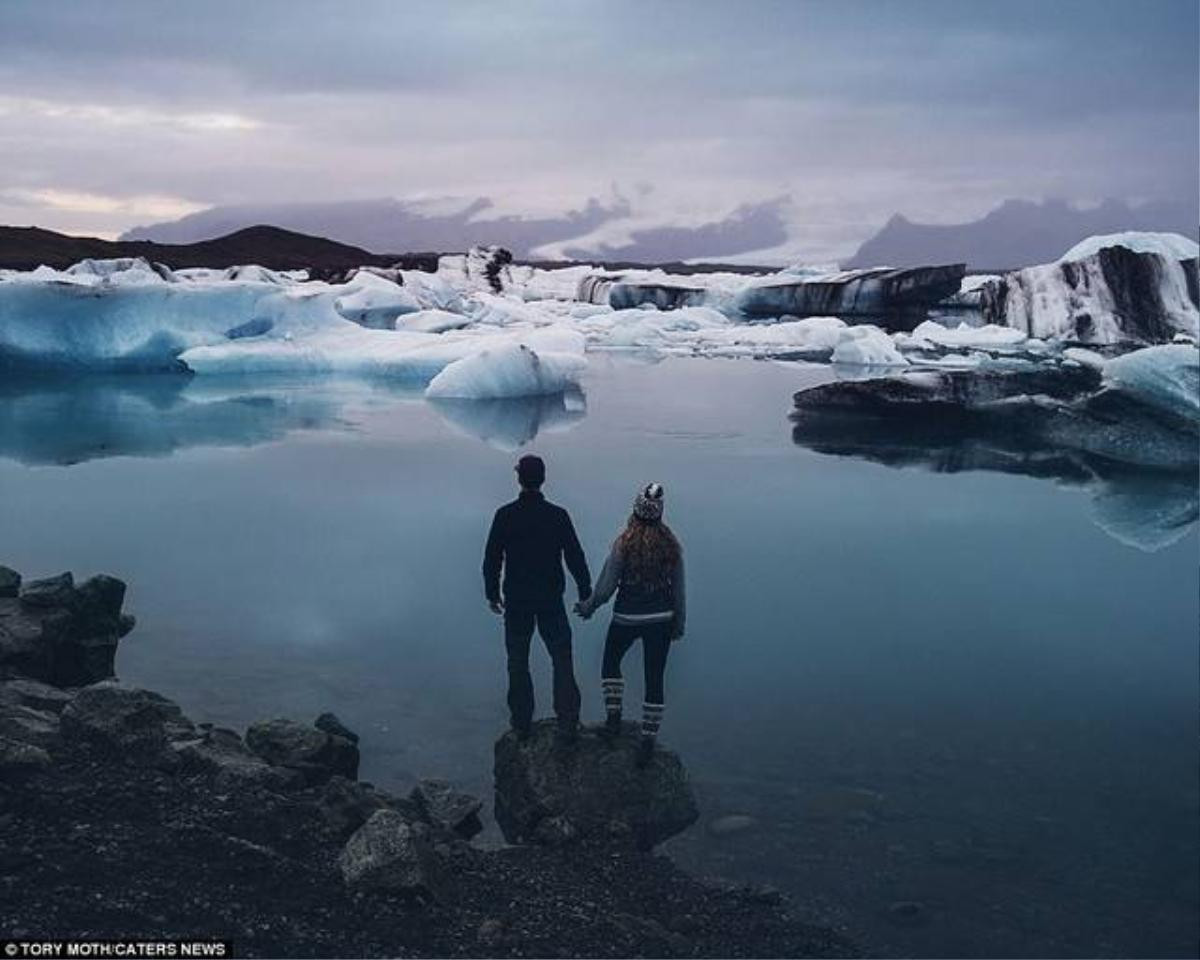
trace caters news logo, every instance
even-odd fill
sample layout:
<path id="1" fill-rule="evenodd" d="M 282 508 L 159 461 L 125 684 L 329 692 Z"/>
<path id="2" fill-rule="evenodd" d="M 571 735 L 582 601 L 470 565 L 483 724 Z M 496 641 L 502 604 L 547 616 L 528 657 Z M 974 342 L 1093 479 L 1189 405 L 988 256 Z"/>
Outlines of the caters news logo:
<path id="1" fill-rule="evenodd" d="M 4 958 L 31 958 L 35 960 L 54 960 L 58 958 L 86 958 L 90 960 L 105 960 L 111 958 L 134 960 L 141 958 L 207 958 L 211 960 L 223 960 L 234 956 L 231 942 L 226 940 L 131 940 L 109 941 L 77 940 L 2 940 Z"/>

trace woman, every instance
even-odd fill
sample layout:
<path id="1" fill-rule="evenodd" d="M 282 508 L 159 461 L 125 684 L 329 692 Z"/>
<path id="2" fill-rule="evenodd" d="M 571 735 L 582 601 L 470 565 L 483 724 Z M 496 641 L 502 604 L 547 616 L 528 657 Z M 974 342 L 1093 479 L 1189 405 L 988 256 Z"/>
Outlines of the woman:
<path id="1" fill-rule="evenodd" d="M 606 712 L 605 734 L 613 737 L 620 733 L 624 684 L 621 672 L 621 661 L 636 640 L 642 639 L 645 681 L 645 694 L 638 759 L 639 767 L 650 762 L 664 710 L 663 684 L 666 661 L 671 641 L 683 638 L 685 622 L 684 566 L 681 545 L 663 521 L 664 491 L 660 484 L 650 483 L 637 495 L 628 525 L 614 543 L 592 595 L 575 606 L 578 613 L 586 619 L 616 592 L 616 599 L 603 654 L 602 683 Z"/>

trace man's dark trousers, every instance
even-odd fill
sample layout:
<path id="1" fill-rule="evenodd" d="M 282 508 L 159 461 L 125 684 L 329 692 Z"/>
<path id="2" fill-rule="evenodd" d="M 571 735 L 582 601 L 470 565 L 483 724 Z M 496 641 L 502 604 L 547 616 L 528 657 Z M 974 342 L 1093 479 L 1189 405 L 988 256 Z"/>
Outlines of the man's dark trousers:
<path id="1" fill-rule="evenodd" d="M 505 637 L 509 683 L 507 700 L 514 729 L 524 729 L 530 726 L 534 712 L 534 692 L 529 666 L 530 646 L 535 625 L 551 657 L 553 668 L 553 705 L 559 724 L 573 724 L 578 721 L 581 698 L 574 676 L 571 629 L 563 602 L 560 598 L 556 603 L 542 605 L 537 608 L 507 607 L 504 615 Z"/>

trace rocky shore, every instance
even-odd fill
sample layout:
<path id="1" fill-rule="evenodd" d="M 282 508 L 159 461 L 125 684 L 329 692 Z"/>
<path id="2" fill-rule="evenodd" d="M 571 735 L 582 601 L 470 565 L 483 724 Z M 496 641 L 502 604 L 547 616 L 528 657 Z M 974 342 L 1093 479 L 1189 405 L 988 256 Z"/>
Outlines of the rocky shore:
<path id="1" fill-rule="evenodd" d="M 173 702 L 151 691 L 122 684 L 112 676 L 117 643 L 134 623 L 123 611 L 124 583 L 104 576 L 77 585 L 69 574 L 30 583 L 0 567 L 0 903 L 0 938 L 227 937 L 239 956 L 543 956 L 818 957 L 855 955 L 855 946 L 833 931 L 798 922 L 775 890 L 710 886 L 684 874 L 652 848 L 692 824 L 699 815 L 682 761 L 661 750 L 645 772 L 635 768 L 633 731 L 610 745 L 588 730 L 574 747 L 557 746 L 550 725 L 541 723 L 526 743 L 505 734 L 496 742 L 496 817 L 510 846 L 486 851 L 470 843 L 489 814 L 483 802 L 437 780 L 422 780 L 408 796 L 397 796 L 358 779 L 359 738 L 330 713 L 310 724 L 277 717 L 253 724 L 244 734 L 191 720 Z"/>

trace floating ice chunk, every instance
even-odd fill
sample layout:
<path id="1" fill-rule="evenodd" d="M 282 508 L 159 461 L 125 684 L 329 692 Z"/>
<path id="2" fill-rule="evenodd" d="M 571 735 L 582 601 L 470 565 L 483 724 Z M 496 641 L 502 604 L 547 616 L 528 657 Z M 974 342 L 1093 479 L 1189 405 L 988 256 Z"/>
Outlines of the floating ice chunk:
<path id="1" fill-rule="evenodd" d="M 1137 253 L 1153 253 L 1177 260 L 1186 260 L 1200 257 L 1200 245 L 1187 237 L 1174 233 L 1134 232 L 1124 232 L 1112 234 L 1091 236 L 1077 243 L 1060 258 L 1058 262 L 1072 262 L 1086 259 L 1105 247 L 1120 246 Z"/>
<path id="2" fill-rule="evenodd" d="M 417 312 L 404 315 L 397 323 L 397 328 L 432 333 L 440 333 L 465 327 L 472 323 L 471 318 L 460 313 L 455 313 L 438 309 L 424 309 Z"/>
<path id="3" fill-rule="evenodd" d="M 414 297 L 422 309 L 435 309 L 453 312 L 463 312 L 464 306 L 461 294 L 440 275 L 414 270 L 402 270 L 403 287 Z"/>
<path id="4" fill-rule="evenodd" d="M 1009 348 L 1022 344 L 1027 338 L 1023 332 L 1011 327 L 989 324 L 982 326 L 972 326 L 966 323 L 961 323 L 956 327 L 948 327 L 931 320 L 926 320 L 917 326 L 910 335 L 914 338 L 926 340 L 943 347 L 958 348 Z"/>
<path id="5" fill-rule="evenodd" d="M 1063 350 L 1063 358 L 1085 367 L 1097 370 L 1103 370 L 1108 361 L 1106 357 L 1095 351 L 1078 347 L 1069 347 Z"/>
<path id="6" fill-rule="evenodd" d="M 1147 404 L 1189 420 L 1200 421 L 1200 350 L 1193 346 L 1178 344 L 1170 344 L 1140 349 L 1108 361 L 1104 366 L 1104 379 L 1107 385 L 1114 387 Z"/>
<path id="7" fill-rule="evenodd" d="M 586 360 L 576 353 L 537 352 L 524 343 L 515 343 L 486 349 L 450 364 L 431 381 L 426 391 L 426 397 L 479 400 L 484 399 L 558 394 L 578 386 L 578 380 L 586 366 Z"/>
<path id="8" fill-rule="evenodd" d="M 115 285 L 156 284 L 167 282 L 175 282 L 175 277 L 168 268 L 160 264 L 152 264 L 143 257 L 100 259 L 85 259 L 67 268 L 64 272 L 67 276 L 96 278 Z"/>
<path id="9" fill-rule="evenodd" d="M 865 366 L 905 366 L 910 363 L 899 351 L 891 337 L 879 328 L 867 325 L 848 328 L 835 347 L 831 358 L 834 363 Z"/>
<path id="10" fill-rule="evenodd" d="M 402 286 L 380 276 L 364 271 L 359 271 L 346 286 L 351 291 L 334 299 L 334 307 L 341 316 L 364 327 L 375 329 L 394 329 L 398 316 L 419 311 L 421 306 L 417 299 Z"/>

